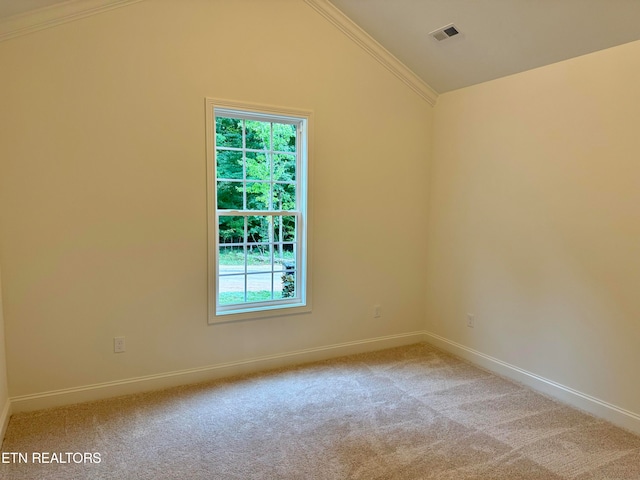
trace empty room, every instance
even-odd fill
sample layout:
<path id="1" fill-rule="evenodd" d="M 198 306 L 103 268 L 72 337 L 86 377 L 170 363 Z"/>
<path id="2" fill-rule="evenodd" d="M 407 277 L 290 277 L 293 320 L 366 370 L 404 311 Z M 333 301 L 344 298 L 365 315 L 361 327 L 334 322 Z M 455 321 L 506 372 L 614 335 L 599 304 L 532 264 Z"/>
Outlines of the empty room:
<path id="1" fill-rule="evenodd" d="M 621 0 L 509 1 L 491 0 L 1 0 L 0 5 L 0 457 L 1 479 L 545 479 L 640 479 L 640 3 Z"/>

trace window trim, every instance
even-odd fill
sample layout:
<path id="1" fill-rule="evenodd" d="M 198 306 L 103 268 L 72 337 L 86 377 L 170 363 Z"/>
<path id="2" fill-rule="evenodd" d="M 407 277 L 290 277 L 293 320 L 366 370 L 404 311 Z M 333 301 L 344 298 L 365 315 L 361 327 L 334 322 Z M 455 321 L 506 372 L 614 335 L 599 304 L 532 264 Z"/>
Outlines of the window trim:
<path id="1" fill-rule="evenodd" d="M 215 324 L 269 317 L 307 313 L 311 311 L 311 267 L 310 263 L 311 241 L 311 178 L 310 171 L 311 163 L 312 111 L 210 98 L 205 98 L 206 116 L 207 203 L 207 219 L 208 283 L 207 287 L 208 305 L 208 324 Z M 300 152 L 307 157 L 299 162 L 299 170 L 297 174 L 306 185 L 300 189 L 300 215 L 302 222 L 300 229 L 302 250 L 301 254 L 301 264 L 297 270 L 300 292 L 300 302 L 284 304 L 280 301 L 274 301 L 267 305 L 255 305 L 247 304 L 247 307 L 217 311 L 218 277 L 217 252 L 218 248 L 217 225 L 218 218 L 217 201 L 215 147 L 215 123 L 216 111 L 231 111 L 241 116 L 244 111 L 248 117 L 255 115 L 273 117 L 274 121 L 288 117 L 302 121 L 306 124 L 305 131 L 300 134 Z"/>

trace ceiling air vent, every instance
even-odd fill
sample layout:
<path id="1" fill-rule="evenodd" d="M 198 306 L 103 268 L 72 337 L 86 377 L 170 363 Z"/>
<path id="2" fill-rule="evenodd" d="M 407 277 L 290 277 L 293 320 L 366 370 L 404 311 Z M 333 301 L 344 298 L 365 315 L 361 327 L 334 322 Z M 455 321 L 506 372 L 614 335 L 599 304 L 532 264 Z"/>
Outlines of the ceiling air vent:
<path id="1" fill-rule="evenodd" d="M 429 33 L 435 40 L 439 41 L 443 41 L 448 39 L 454 36 L 459 35 L 460 31 L 454 24 L 450 24 L 446 26 L 433 31 Z"/>

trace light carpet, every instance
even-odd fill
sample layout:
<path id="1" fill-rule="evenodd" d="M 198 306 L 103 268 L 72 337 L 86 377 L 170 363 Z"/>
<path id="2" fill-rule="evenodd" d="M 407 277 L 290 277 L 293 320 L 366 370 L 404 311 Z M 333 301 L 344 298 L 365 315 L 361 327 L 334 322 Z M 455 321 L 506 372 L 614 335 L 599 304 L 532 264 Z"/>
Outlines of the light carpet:
<path id="1" fill-rule="evenodd" d="M 259 479 L 506 479 L 574 480 L 640 479 L 640 437 L 632 434 L 467 363 L 429 345 L 419 344 L 224 380 L 13 416 L 2 449 L 4 453 L 24 453 L 28 461 L 0 464 L 0 477 L 8 479 Z M 99 454 L 99 462 L 74 463 L 76 453 Z M 37 459 L 51 459 L 53 454 L 69 463 L 39 463 Z"/>

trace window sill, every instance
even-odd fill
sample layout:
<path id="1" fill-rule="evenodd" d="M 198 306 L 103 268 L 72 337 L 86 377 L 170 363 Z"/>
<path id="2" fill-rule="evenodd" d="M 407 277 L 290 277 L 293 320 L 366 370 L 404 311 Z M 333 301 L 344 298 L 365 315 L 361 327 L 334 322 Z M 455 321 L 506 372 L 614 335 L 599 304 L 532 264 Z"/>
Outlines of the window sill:
<path id="1" fill-rule="evenodd" d="M 279 305 L 271 307 L 258 307 L 253 310 L 249 308 L 243 308 L 240 310 L 233 310 L 216 313 L 209 317 L 208 324 L 211 325 L 244 321 L 256 320 L 260 319 L 296 315 L 311 313 L 312 309 L 308 301 L 306 305 L 296 304 L 283 306 Z"/>

